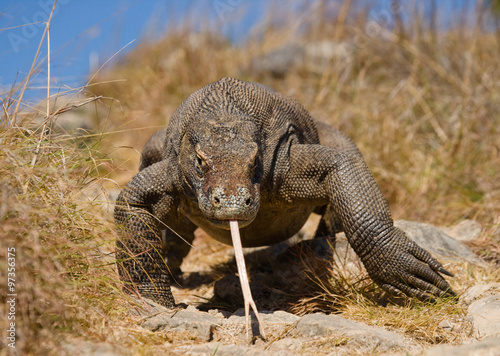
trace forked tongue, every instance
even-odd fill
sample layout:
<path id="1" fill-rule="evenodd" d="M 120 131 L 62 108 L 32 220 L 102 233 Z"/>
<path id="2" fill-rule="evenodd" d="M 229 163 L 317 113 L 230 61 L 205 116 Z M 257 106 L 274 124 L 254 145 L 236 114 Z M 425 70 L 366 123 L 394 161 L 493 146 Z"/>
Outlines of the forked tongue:
<path id="1" fill-rule="evenodd" d="M 249 339 L 251 322 L 250 318 L 249 307 L 251 306 L 257 319 L 261 336 L 265 338 L 265 332 L 256 306 L 251 293 L 244 257 L 243 253 L 241 240 L 239 231 L 238 220 L 230 220 L 230 226 L 231 234 L 237 265 L 239 277 L 243 295 L 245 311 L 246 331 L 247 337 Z"/>

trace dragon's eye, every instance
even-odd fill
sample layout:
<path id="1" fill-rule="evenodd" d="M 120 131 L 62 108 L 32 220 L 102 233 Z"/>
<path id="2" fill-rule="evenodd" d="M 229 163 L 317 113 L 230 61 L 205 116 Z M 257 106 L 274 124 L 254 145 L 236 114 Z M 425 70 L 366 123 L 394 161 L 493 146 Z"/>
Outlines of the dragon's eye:
<path id="1" fill-rule="evenodd" d="M 199 177 L 203 177 L 207 168 L 207 164 L 205 160 L 201 155 L 197 153 L 196 156 L 195 161 L 195 165 L 196 171 Z"/>
<path id="2" fill-rule="evenodd" d="M 255 170 L 257 168 L 258 164 L 258 156 L 255 156 L 255 157 L 251 165 L 252 170 Z"/>
<path id="3" fill-rule="evenodd" d="M 198 176 L 201 178 L 204 176 L 209 167 L 209 157 L 201 148 L 199 144 L 197 144 L 194 148 L 195 157 L 194 158 L 194 165 Z"/>

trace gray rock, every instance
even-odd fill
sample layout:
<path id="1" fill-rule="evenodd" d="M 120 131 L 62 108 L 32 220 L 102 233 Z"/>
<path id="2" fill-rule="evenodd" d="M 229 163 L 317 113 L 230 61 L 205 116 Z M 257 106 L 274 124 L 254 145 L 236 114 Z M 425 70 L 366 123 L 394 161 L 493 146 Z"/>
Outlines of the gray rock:
<path id="1" fill-rule="evenodd" d="M 295 338 L 284 338 L 274 342 L 270 345 L 269 350 L 273 352 L 273 355 L 279 354 L 279 352 L 284 352 L 282 351 L 288 352 L 288 355 L 290 355 L 290 351 L 299 351 L 303 349 L 304 349 L 304 340 L 299 339 Z"/>
<path id="2" fill-rule="evenodd" d="M 276 311 L 272 312 L 266 311 L 258 311 L 264 324 L 291 324 L 299 320 L 300 318 L 293 314 L 283 311 Z M 233 313 L 228 320 L 236 322 L 245 322 L 245 313 L 244 308 L 240 308 Z M 253 312 L 251 312 L 253 318 Z"/>
<path id="3" fill-rule="evenodd" d="M 439 229 L 431 225 L 423 223 L 413 222 L 402 220 L 395 221 L 395 225 L 404 231 L 412 240 L 435 256 L 440 258 L 459 259 L 484 267 L 488 266 L 486 262 L 472 252 L 470 249 L 460 242 L 449 236 Z"/>
<path id="4" fill-rule="evenodd" d="M 267 356 L 276 355 L 276 353 L 261 350 L 251 346 L 228 345 L 222 344 L 218 342 L 205 343 L 207 344 L 188 346 L 179 347 L 171 351 L 178 352 L 184 355 L 206 355 L 229 356 L 237 355 L 254 356 Z M 288 352 L 287 355 L 291 355 Z M 285 355 L 283 354 L 277 354 L 280 355 Z"/>
<path id="5" fill-rule="evenodd" d="M 265 75 L 269 74 L 277 78 L 283 78 L 294 68 L 303 67 L 307 70 L 316 73 L 322 73 L 332 61 L 349 58 L 352 53 L 352 46 L 344 42 L 321 41 L 305 44 L 289 43 L 268 52 L 260 56 L 252 58 L 250 66 L 253 72 L 258 75 Z"/>
<path id="6" fill-rule="evenodd" d="M 251 63 L 252 70 L 258 74 L 270 74 L 277 78 L 282 78 L 294 67 L 300 64 L 304 61 L 305 53 L 305 49 L 302 45 L 296 44 L 287 44 L 279 48 L 273 50 L 259 57 L 254 58 Z"/>
<path id="7" fill-rule="evenodd" d="M 263 323 L 264 331 L 267 336 L 276 335 L 286 332 L 286 330 L 290 330 L 299 319 L 299 317 L 283 311 L 270 312 L 261 310 L 259 313 Z M 246 337 L 246 325 L 244 308 L 240 308 L 226 320 L 224 321 L 223 326 L 224 329 L 233 336 Z M 252 334 L 257 336 L 260 332 L 258 322 L 252 310 L 250 312 L 252 328 Z"/>
<path id="8" fill-rule="evenodd" d="M 480 299 L 472 303 L 469 307 L 467 317 L 472 322 L 473 330 L 473 336 L 477 338 L 483 338 L 493 336 L 500 336 L 500 294 Z M 500 348 L 499 353 L 500 355 Z"/>
<path id="9" fill-rule="evenodd" d="M 272 313 L 264 313 L 262 318 L 264 323 L 275 324 L 291 324 L 297 322 L 300 318 L 297 316 L 293 314 L 283 311 L 276 311 Z"/>
<path id="10" fill-rule="evenodd" d="M 135 303 L 135 308 L 129 308 L 128 312 L 134 316 L 143 318 L 145 320 L 152 317 L 164 312 L 172 312 L 172 310 L 168 309 L 152 300 L 147 298 L 142 298 L 130 297 Z"/>
<path id="11" fill-rule="evenodd" d="M 452 227 L 448 227 L 440 228 L 443 232 L 459 241 L 473 241 L 479 237 L 483 229 L 482 225 L 476 221 L 468 219 L 462 221 L 456 225 Z"/>
<path id="12" fill-rule="evenodd" d="M 152 331 L 166 330 L 183 331 L 188 332 L 193 338 L 205 341 L 209 341 L 212 336 L 213 328 L 222 324 L 222 319 L 219 317 L 211 315 L 209 313 L 198 311 L 199 310 L 187 309 L 189 310 L 169 311 L 160 313 L 147 319 L 141 326 Z"/>
<path id="13" fill-rule="evenodd" d="M 500 294 L 500 283 L 492 282 L 493 283 L 482 284 L 478 284 L 470 288 L 460 297 L 460 301 L 468 305 L 481 298 Z"/>
<path id="14" fill-rule="evenodd" d="M 350 339 L 348 343 L 353 343 L 368 350 L 387 351 L 395 349 L 403 349 L 407 350 L 412 347 L 409 341 L 397 334 L 378 327 L 369 326 L 356 322 L 348 320 L 337 315 L 326 315 L 317 313 L 307 315 L 301 318 L 297 324 L 297 328 L 299 335 L 306 337 L 323 336 L 343 336 Z"/>
<path id="15" fill-rule="evenodd" d="M 462 356 L 496 356 L 500 355 L 500 336 L 495 338 L 488 338 L 488 339 L 470 344 L 457 346 L 442 345 L 426 350 L 419 355 L 421 356 L 441 356 L 445 355 Z"/>

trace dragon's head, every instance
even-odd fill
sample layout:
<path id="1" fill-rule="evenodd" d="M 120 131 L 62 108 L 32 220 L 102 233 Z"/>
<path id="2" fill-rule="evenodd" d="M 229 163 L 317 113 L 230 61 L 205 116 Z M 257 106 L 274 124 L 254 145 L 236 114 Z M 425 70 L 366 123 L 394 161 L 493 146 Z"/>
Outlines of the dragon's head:
<path id="1" fill-rule="evenodd" d="M 197 202 L 207 221 L 220 228 L 229 229 L 229 220 L 238 220 L 240 227 L 248 226 L 256 217 L 260 204 L 260 186 L 263 169 L 258 130 L 255 124 L 244 115 L 234 114 L 205 114 L 193 119 L 188 126 L 182 139 L 179 155 L 179 162 L 183 180 L 184 189 L 187 195 Z"/>

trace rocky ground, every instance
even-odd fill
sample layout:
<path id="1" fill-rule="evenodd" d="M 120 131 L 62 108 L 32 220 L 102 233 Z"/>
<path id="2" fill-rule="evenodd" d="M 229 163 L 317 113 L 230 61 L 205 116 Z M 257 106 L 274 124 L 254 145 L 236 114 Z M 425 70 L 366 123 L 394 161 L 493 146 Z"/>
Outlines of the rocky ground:
<path id="1" fill-rule="evenodd" d="M 339 267 L 359 274 L 359 262 L 342 235 L 338 234 L 335 252 L 329 251 L 328 243 L 308 239 L 314 232 L 314 218 L 294 240 L 269 248 L 247 249 L 246 256 L 252 281 L 251 287 L 263 320 L 266 337 L 246 337 L 244 310 L 235 308 L 242 304 L 238 278 L 234 275 L 235 267 L 231 247 L 219 244 L 208 237 L 202 231 L 198 231 L 193 248 L 183 264 L 183 276 L 179 276 L 179 285 L 172 288 L 177 302 L 190 305 L 186 309 L 170 310 L 149 301 L 139 301 L 136 309 L 130 311 L 139 326 L 153 333 L 167 333 L 172 342 L 168 350 L 175 355 L 337 355 L 350 354 L 413 355 L 500 355 L 500 283 L 478 283 L 461 295 L 457 304 L 467 311 L 465 315 L 459 315 L 457 319 L 443 320 L 436 324 L 442 331 L 455 334 L 462 339 L 461 345 L 441 345 L 428 347 L 402 332 L 365 324 L 351 320 L 341 314 L 328 314 L 311 311 L 297 315 L 284 311 L 283 289 L 290 294 L 302 292 L 303 285 L 293 277 L 295 272 L 286 258 L 296 258 L 297 248 L 288 248 L 299 241 L 301 252 L 306 245 L 316 257 L 326 258 L 330 252 Z M 398 220 L 395 224 L 405 230 L 410 237 L 446 264 L 455 261 L 488 268 L 488 263 L 476 255 L 462 242 L 477 239 L 481 232 L 481 226 L 473 221 L 465 221 L 452 228 L 438 228 L 427 224 Z M 128 351 L 105 344 L 88 344 L 77 346 L 70 344 L 67 351 L 75 347 L 85 351 L 89 354 L 125 355 Z M 252 313 L 252 331 L 255 336 L 259 334 L 258 323 Z M 296 289 L 285 287 L 296 284 Z"/>

